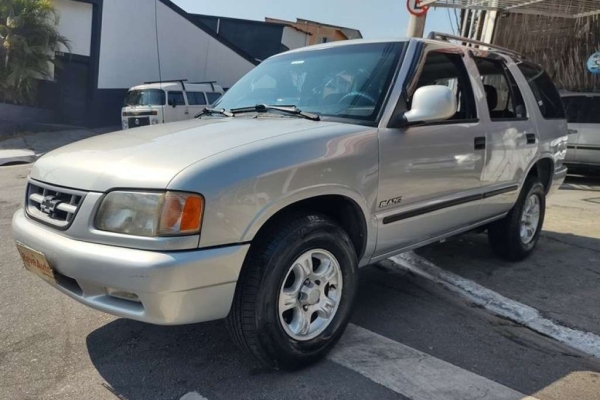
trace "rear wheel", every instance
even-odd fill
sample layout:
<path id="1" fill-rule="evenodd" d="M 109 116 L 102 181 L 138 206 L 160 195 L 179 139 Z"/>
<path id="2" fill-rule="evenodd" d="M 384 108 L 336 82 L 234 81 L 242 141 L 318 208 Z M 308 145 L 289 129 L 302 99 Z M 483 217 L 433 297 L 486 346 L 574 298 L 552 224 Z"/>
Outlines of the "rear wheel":
<path id="1" fill-rule="evenodd" d="M 357 284 L 357 259 L 354 248 L 346 232 L 327 217 L 319 215 L 307 215 L 288 218 L 274 225 L 257 240 L 246 259 L 238 284 L 234 301 L 228 320 L 230 333 L 239 346 L 264 364 L 275 368 L 296 369 L 307 365 L 325 356 L 340 338 L 348 323 L 352 310 Z"/>
<path id="2" fill-rule="evenodd" d="M 520 261 L 529 256 L 536 246 L 541 234 L 545 216 L 546 198 L 546 192 L 542 183 L 535 177 L 528 177 L 525 183 L 517 203 L 511 212 L 503 219 L 493 223 L 489 226 L 488 233 L 490 244 L 494 251 L 500 256 L 510 261 Z"/>

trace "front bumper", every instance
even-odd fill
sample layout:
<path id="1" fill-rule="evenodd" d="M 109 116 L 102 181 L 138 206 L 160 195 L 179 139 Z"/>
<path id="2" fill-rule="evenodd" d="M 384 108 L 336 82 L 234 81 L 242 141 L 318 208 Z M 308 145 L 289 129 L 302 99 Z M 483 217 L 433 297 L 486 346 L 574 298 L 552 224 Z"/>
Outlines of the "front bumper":
<path id="1" fill-rule="evenodd" d="M 568 168 L 567 167 L 563 165 L 560 169 L 557 169 L 554 173 L 554 174 L 551 187 L 549 191 L 548 196 L 549 196 L 557 192 L 563 184 L 566 178 L 568 172 Z"/>
<path id="2" fill-rule="evenodd" d="M 167 252 L 159 252 L 131 249 L 73 240 L 28 218 L 22 209 L 15 213 L 12 224 L 15 240 L 44 254 L 57 274 L 57 289 L 82 303 L 100 311 L 127 318 L 160 325 L 181 325 L 225 318 L 231 308 L 237 280 L 249 245 L 237 245 L 215 249 Z M 106 288 L 132 293 L 138 296 L 139 302 L 120 299 L 107 295 Z"/>

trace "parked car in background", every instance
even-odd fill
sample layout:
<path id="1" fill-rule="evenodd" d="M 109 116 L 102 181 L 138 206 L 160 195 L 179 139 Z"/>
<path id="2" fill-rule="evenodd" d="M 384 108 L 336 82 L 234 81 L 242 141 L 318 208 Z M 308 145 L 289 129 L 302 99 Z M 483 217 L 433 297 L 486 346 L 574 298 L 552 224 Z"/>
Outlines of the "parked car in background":
<path id="1" fill-rule="evenodd" d="M 563 93 L 562 98 L 566 113 L 569 130 L 569 139 L 567 155 L 565 162 L 571 170 L 584 172 L 587 171 L 600 171 L 600 93 Z"/>
<path id="2" fill-rule="evenodd" d="M 205 108 L 219 99 L 224 92 L 223 88 L 214 82 L 189 83 L 184 80 L 172 81 L 150 82 L 131 88 L 125 98 L 122 110 L 122 128 L 127 129 L 156 124 L 173 122 L 191 119 Z"/>
<path id="3" fill-rule="evenodd" d="M 94 137 L 45 154 L 31 169 L 24 206 L 13 215 L 13 234 L 26 267 L 65 294 L 93 308 L 124 317 L 155 324 L 180 325 L 227 318 L 229 330 L 239 346 L 265 364 L 277 368 L 298 368 L 322 358 L 339 340 L 350 319 L 358 291 L 359 268 L 472 229 L 487 229 L 491 246 L 502 257 L 512 261 L 523 260 L 536 248 L 544 222 L 546 197 L 558 189 L 566 177 L 567 124 L 559 93 L 543 68 L 505 50 L 484 50 L 443 41 L 415 39 L 346 41 L 299 49 L 268 58 L 234 85 L 213 107 L 205 109 L 198 119 Z M 164 95 L 179 90 L 176 83 Z M 153 92 L 162 105 L 161 92 Z"/>

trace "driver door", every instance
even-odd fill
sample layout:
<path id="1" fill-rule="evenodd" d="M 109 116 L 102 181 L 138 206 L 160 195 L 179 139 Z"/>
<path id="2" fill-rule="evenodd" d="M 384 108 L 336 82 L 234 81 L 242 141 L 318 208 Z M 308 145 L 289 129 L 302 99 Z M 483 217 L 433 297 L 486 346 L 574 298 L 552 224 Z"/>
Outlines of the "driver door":
<path id="1" fill-rule="evenodd" d="M 411 107 L 412 96 L 418 88 L 431 85 L 446 85 L 455 93 L 458 105 L 456 114 L 444 122 L 428 123 L 401 128 L 380 128 L 380 179 L 376 214 L 379 228 L 376 257 L 390 256 L 404 249 L 431 241 L 436 238 L 459 230 L 477 222 L 479 217 L 481 181 L 485 155 L 485 130 L 478 118 L 478 104 L 481 93 L 474 94 L 473 88 L 478 87 L 472 77 L 479 75 L 472 64 L 465 64 L 465 56 L 461 49 L 435 44 L 429 44 L 418 49 L 414 59 L 418 62 L 409 74 L 405 83 L 405 94 L 396 109 L 403 113 Z"/>

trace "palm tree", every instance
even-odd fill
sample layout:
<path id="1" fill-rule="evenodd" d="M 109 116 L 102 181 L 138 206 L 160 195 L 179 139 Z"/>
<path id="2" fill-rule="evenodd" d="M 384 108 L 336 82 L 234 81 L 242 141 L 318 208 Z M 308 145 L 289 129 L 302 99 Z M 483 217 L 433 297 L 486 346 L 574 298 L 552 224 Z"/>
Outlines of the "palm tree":
<path id="1" fill-rule="evenodd" d="M 51 66 L 57 64 L 54 55 L 61 45 L 69 49 L 68 40 L 59 34 L 57 28 L 59 16 L 54 8 L 51 0 L 0 0 L 0 101 L 7 101 L 19 104 L 34 104 L 37 86 L 37 79 L 52 79 L 51 72 Z"/>

